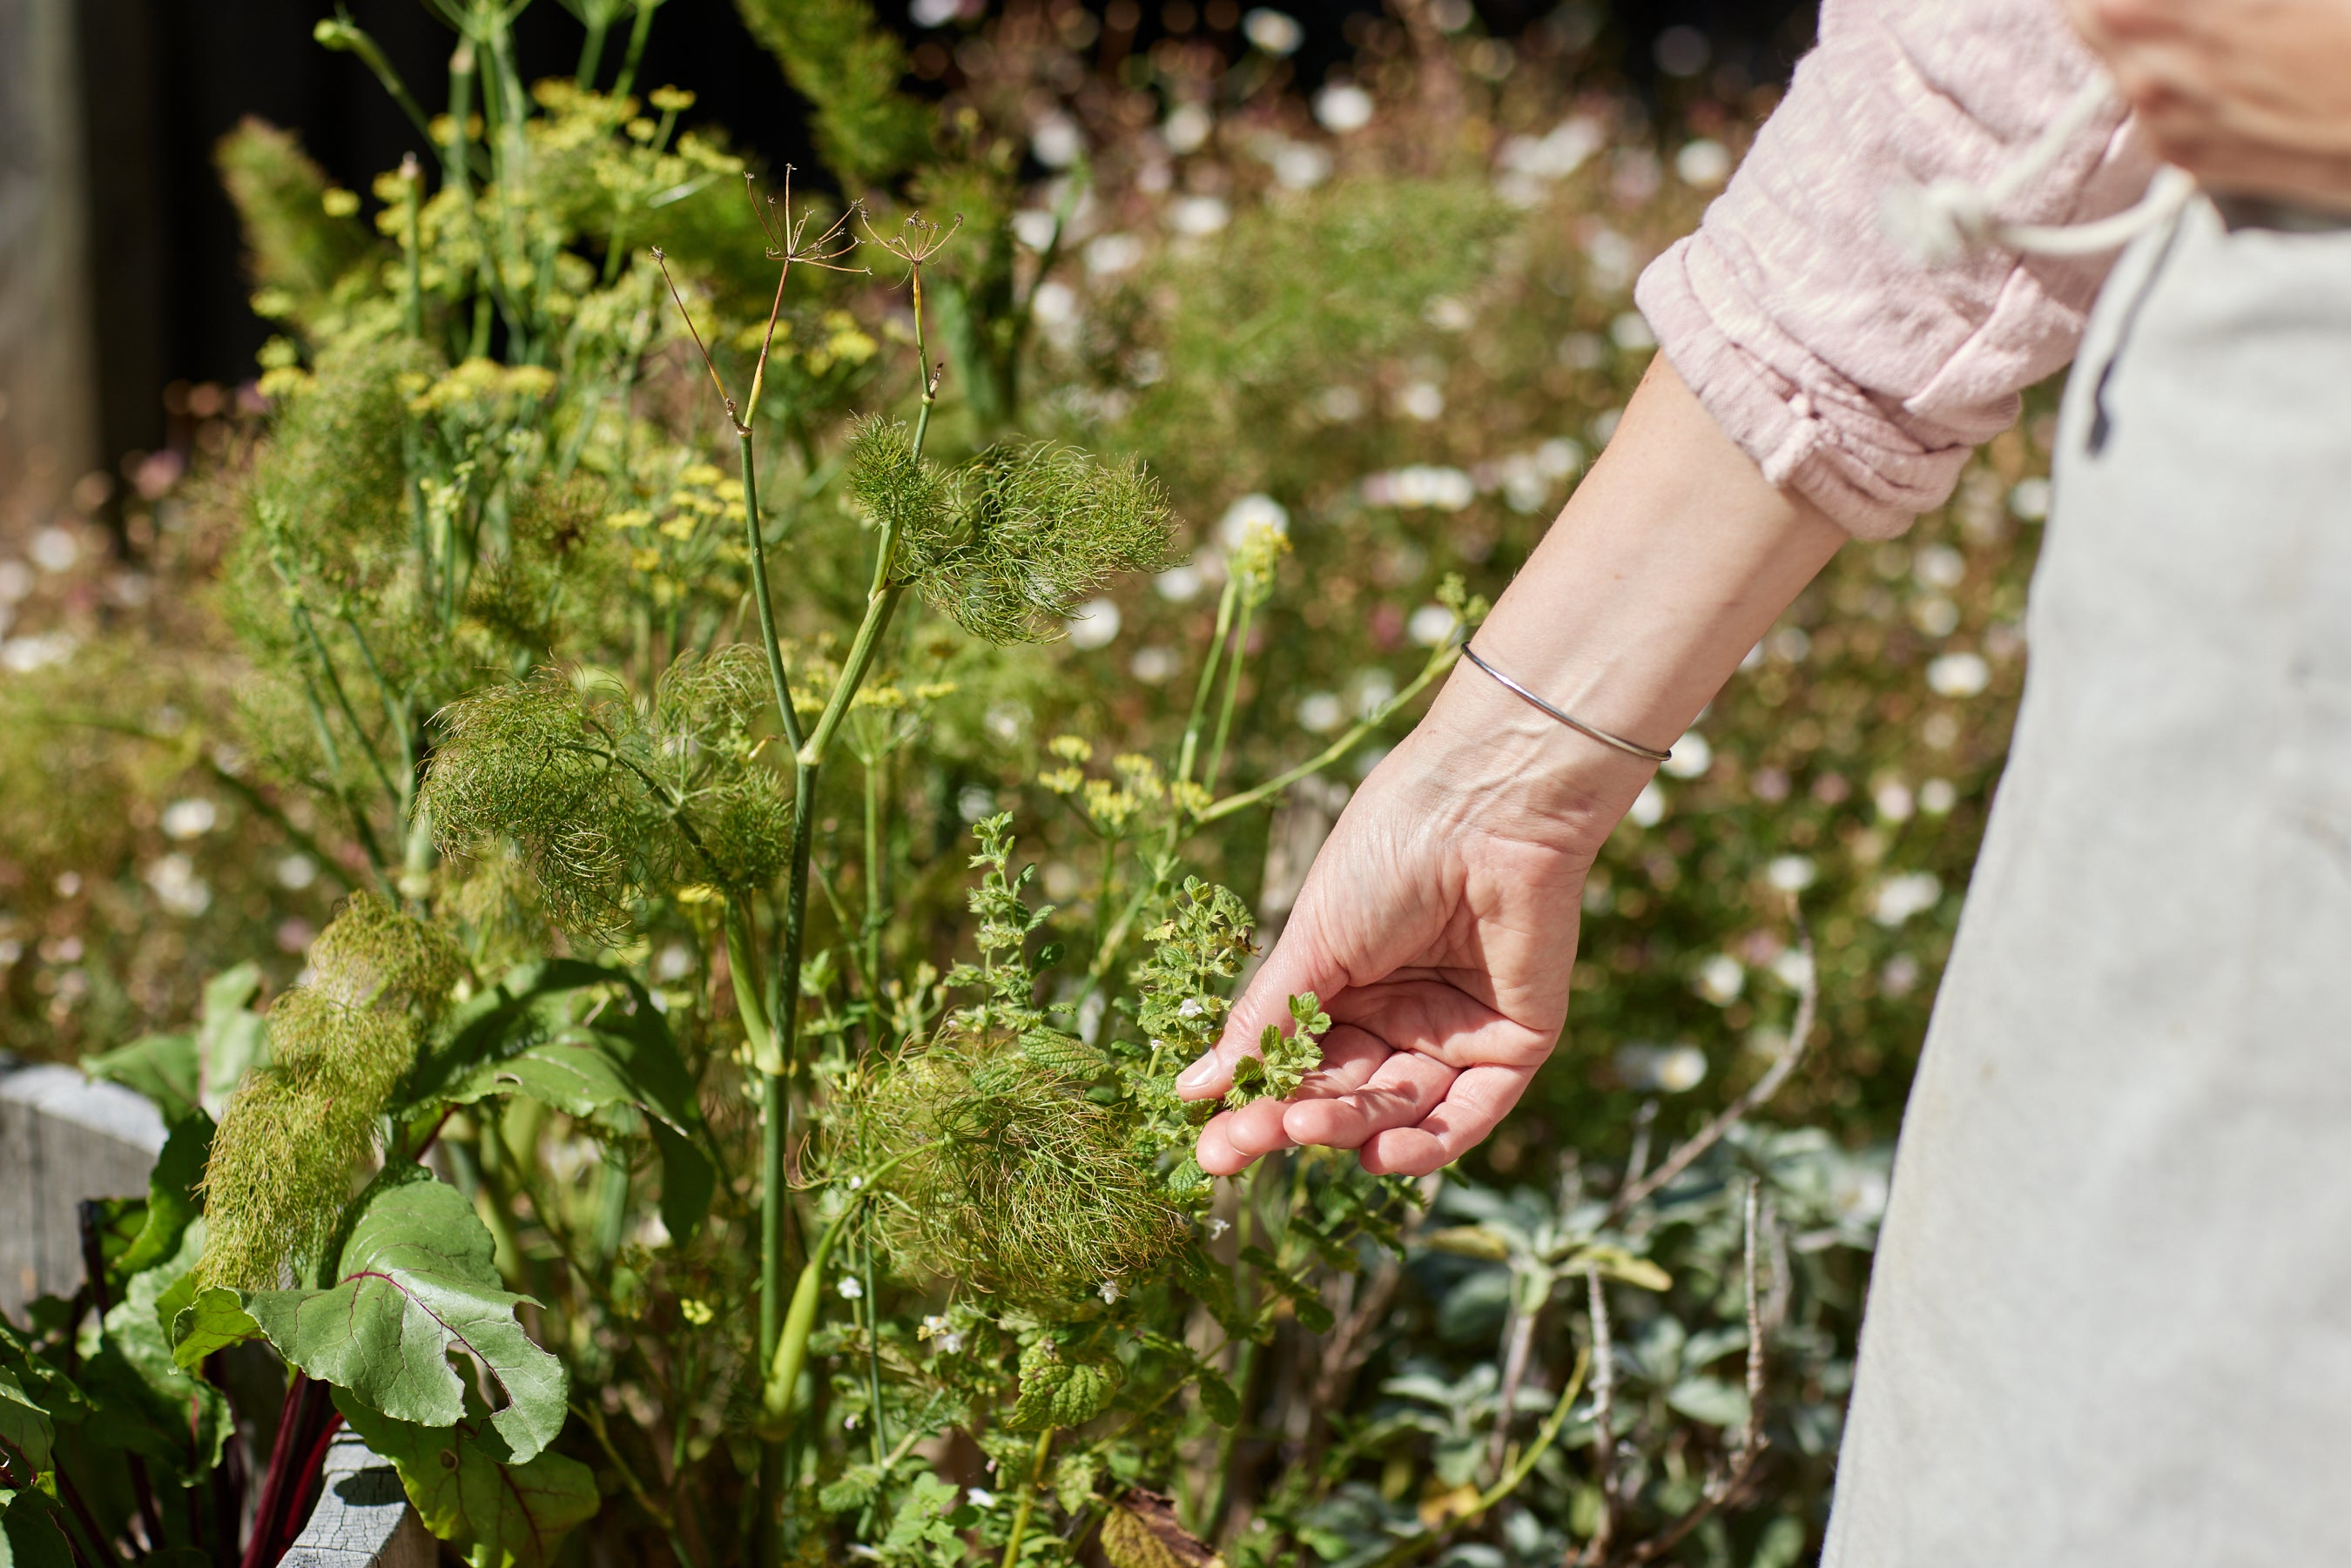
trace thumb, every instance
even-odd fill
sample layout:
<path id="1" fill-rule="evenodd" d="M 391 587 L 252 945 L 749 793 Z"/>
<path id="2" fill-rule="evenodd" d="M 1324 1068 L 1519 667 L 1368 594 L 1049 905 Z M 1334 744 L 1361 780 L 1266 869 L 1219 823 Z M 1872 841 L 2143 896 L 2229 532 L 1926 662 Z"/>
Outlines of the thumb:
<path id="1" fill-rule="evenodd" d="M 1308 901 L 1301 899 L 1284 932 L 1230 1012 L 1217 1045 L 1198 1058 L 1176 1081 L 1179 1097 L 1194 1101 L 1221 1097 L 1231 1089 L 1235 1065 L 1245 1057 L 1259 1054 L 1258 1042 L 1266 1026 L 1286 1026 L 1290 1018 L 1288 998 L 1311 990 L 1326 1009 L 1347 983 L 1344 968 L 1331 955 Z"/>

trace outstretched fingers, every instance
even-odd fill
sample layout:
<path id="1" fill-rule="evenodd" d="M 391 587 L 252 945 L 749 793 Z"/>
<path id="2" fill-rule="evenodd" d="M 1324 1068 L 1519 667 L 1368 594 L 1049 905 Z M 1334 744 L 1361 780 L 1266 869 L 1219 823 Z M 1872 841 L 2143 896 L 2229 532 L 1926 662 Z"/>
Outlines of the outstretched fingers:
<path id="1" fill-rule="evenodd" d="M 1391 1052 L 1356 1086 L 1325 1098 L 1294 1100 L 1284 1115 L 1284 1131 L 1294 1142 L 1342 1148 L 1359 1148 L 1374 1136 L 1390 1129 L 1417 1125 L 1445 1100 L 1458 1075 L 1456 1070 L 1432 1057 L 1411 1051 Z"/>
<path id="2" fill-rule="evenodd" d="M 1322 1097 L 1346 1094 L 1366 1087 L 1391 1056 L 1386 1047 L 1361 1030 L 1342 1026 L 1325 1037 L 1322 1066 L 1309 1075 L 1289 1101 L 1262 1100 L 1238 1110 L 1221 1113 L 1202 1128 L 1196 1156 L 1205 1171 L 1218 1176 L 1236 1174 L 1258 1158 L 1298 1143 L 1284 1125 L 1284 1112 L 1301 1102 L 1318 1102 Z"/>
<path id="3" fill-rule="evenodd" d="M 1282 1103 L 1267 1099 L 1236 1110 L 1220 1113 L 1203 1127 L 1197 1142 L 1196 1156 L 1204 1171 L 1212 1176 L 1236 1176 L 1261 1156 L 1293 1145 L 1282 1124 Z"/>
<path id="4" fill-rule="evenodd" d="M 1362 1145 L 1360 1157 L 1364 1169 L 1374 1174 L 1426 1175 L 1444 1167 L 1487 1136 L 1520 1099 L 1534 1072 L 1534 1066 L 1482 1066 L 1465 1069 L 1452 1082 L 1442 1099 L 1416 1125 L 1395 1126 L 1374 1134 Z"/>

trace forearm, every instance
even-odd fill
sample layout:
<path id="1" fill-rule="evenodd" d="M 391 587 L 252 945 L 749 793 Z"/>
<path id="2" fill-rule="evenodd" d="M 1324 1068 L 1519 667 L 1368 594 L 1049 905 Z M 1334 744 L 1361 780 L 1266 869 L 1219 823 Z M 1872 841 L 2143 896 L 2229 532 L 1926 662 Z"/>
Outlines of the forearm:
<path id="1" fill-rule="evenodd" d="M 1669 746 L 1711 699 L 1750 648 L 1848 536 L 1810 502 L 1768 485 L 1752 461 L 1728 439 L 1661 356 L 1653 364 L 1608 447 L 1474 639 L 1477 651 L 1497 668 L 1583 722 L 1657 749 Z M 1439 748 L 1430 761 L 1512 821 L 1527 815 L 1526 832 L 1573 832 L 1597 847 L 1650 776 L 1651 765 L 1570 731 L 1466 662 L 1451 676 L 1415 742 Z"/>
<path id="2" fill-rule="evenodd" d="M 1203 1131 L 1197 1154 L 1204 1170 L 1231 1175 L 1259 1155 L 1299 1141 L 1362 1149 L 1366 1169 L 1416 1174 L 1438 1169 L 1486 1134 L 1516 1101 L 1557 1039 L 1567 1010 L 1579 903 L 1591 859 L 1646 783 L 1653 764 L 1567 727 L 1465 661 L 1425 719 L 1353 799 L 1311 873 L 1281 937 L 1229 1016 L 1217 1049 L 1189 1067 L 1177 1086 L 1188 1099 L 1221 1096 L 1265 1027 L 1283 1025 L 1289 997 L 1312 992 L 1335 1020 L 1322 1069 L 1287 1102 L 1262 1101 L 1215 1117 Z M 1586 724 L 1660 748 L 1681 734 L 1756 641 L 1846 536 L 1812 505 L 1773 488 L 1659 359 L 1629 408 L 1610 447 L 1475 638 L 1481 655 Z"/>

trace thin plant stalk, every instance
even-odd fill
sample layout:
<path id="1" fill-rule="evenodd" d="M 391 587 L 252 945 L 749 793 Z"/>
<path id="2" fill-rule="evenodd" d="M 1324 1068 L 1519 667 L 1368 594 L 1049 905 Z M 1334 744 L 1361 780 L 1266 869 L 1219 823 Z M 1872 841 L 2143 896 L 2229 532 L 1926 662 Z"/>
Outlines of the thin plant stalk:
<path id="1" fill-rule="evenodd" d="M 1215 734 L 1202 777 L 1202 785 L 1212 796 L 1221 769 L 1235 711 L 1246 657 L 1254 608 L 1253 599 L 1245 593 L 1241 598 L 1231 653 L 1227 669 L 1223 698 Z"/>
<path id="2" fill-rule="evenodd" d="M 1186 727 L 1180 746 L 1176 779 L 1178 785 L 1190 782 L 1200 735 L 1231 627 L 1239 589 L 1238 578 L 1229 575 L 1219 600 L 1208 658 L 1200 674 Z"/>
<path id="3" fill-rule="evenodd" d="M 611 97 L 625 97 L 632 89 L 643 56 L 653 15 L 662 0 L 636 0 L 636 14 L 622 66 L 611 89 Z"/>
<path id="4" fill-rule="evenodd" d="M 1035 1498 L 1041 1483 L 1058 1427 L 1049 1424 L 1040 1434 L 1000 1562 L 1000 1568 L 1016 1568 L 1033 1510 Z"/>
<path id="5" fill-rule="evenodd" d="M 1244 789 L 1185 814 L 1180 805 L 1163 839 L 1154 877 L 1136 887 L 1099 945 L 1087 974 L 1088 994 L 1100 989 L 1114 967 L 1143 911 L 1164 894 L 1168 877 L 1165 874 L 1186 825 L 1203 826 L 1254 806 L 1324 770 L 1344 758 L 1458 662 L 1460 647 L 1455 642 L 1435 651 L 1413 681 L 1305 762 Z M 1196 693 L 1190 719 L 1180 747 L 1176 783 L 1188 784 L 1215 681 L 1231 626 L 1237 590 L 1229 582 L 1219 606 L 1217 630 Z"/>
<path id="6" fill-rule="evenodd" d="M 873 1262 L 872 1237 L 867 1234 L 862 1250 L 863 1302 L 868 1333 L 868 1354 L 869 1430 L 872 1458 L 877 1468 L 884 1464 L 888 1445 L 883 1407 L 879 1340 L 880 1313 Z"/>
<path id="7" fill-rule="evenodd" d="M 392 64 L 371 37 L 345 18 L 328 18 L 320 20 L 313 28 L 313 40 L 327 48 L 354 54 L 365 64 L 387 93 L 430 144 L 432 139 L 430 120 Z"/>
<path id="8" fill-rule="evenodd" d="M 1307 761 L 1249 789 L 1215 801 L 1196 813 L 1193 821 L 1202 826 L 1257 804 L 1336 763 L 1458 662 L 1460 651 L 1458 644 L 1449 644 L 1434 653 L 1411 683 Z"/>
<path id="9" fill-rule="evenodd" d="M 1568 1381 L 1532 1444 L 1513 1458 L 1497 1480 L 1481 1492 L 1471 1505 L 1454 1517 L 1450 1530 L 1433 1531 L 1405 1539 L 1381 1557 L 1374 1559 L 1369 1568 L 1397 1568 L 1433 1551 L 1464 1529 L 1476 1525 L 1485 1515 L 1517 1490 L 1555 1443 L 1574 1403 L 1582 1393 L 1592 1364 L 1592 1352 L 1588 1346 L 1580 1352 Z"/>
<path id="10" fill-rule="evenodd" d="M 869 1035 L 877 1048 L 882 1040 L 880 983 L 886 898 L 883 882 L 887 862 L 883 833 L 883 790 L 889 751 L 885 747 L 863 760 L 863 788 L 865 868 L 865 894 L 864 936 L 867 948 L 865 973 L 869 1004 L 875 1009 Z"/>
<path id="11" fill-rule="evenodd" d="M 1803 967 L 1795 1016 L 1787 1043 L 1774 1062 L 1747 1091 L 1667 1156 L 1654 1171 L 1625 1185 L 1612 1202 L 1601 1224 L 1611 1224 L 1676 1178 L 1699 1156 L 1782 1087 L 1802 1058 L 1817 1020 L 1819 985 L 1815 950 L 1798 899 L 1791 894 L 1790 905 Z"/>
<path id="12" fill-rule="evenodd" d="M 1586 1273 L 1593 1363 L 1593 1463 L 1602 1500 L 1598 1522 L 1580 1561 L 1596 1564 L 1604 1562 L 1613 1539 L 1618 1499 L 1615 1441 L 1613 1435 L 1614 1380 L 1611 1328 L 1604 1288 L 1598 1270 Z"/>
<path id="13" fill-rule="evenodd" d="M 1515 1301 L 1508 1331 L 1499 1385 L 1499 1397 L 1494 1429 L 1489 1442 L 1488 1465 L 1498 1475 L 1502 1470 L 1516 1401 L 1525 1375 L 1540 1312 L 1540 1303 L 1531 1311 Z"/>

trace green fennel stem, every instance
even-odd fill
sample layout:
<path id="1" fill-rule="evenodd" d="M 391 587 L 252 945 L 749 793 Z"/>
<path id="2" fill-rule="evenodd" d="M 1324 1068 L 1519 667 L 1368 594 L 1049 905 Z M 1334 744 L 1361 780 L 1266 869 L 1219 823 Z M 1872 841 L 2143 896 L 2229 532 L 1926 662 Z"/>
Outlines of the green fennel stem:
<path id="1" fill-rule="evenodd" d="M 790 1082 L 796 1062 L 799 997 L 818 768 L 802 763 L 797 767 L 791 856 L 788 876 L 776 1013 L 778 1037 L 774 1062 L 778 1070 L 764 1074 L 761 1159 L 761 1257 L 760 1354 L 764 1364 L 784 1353 L 801 1311 L 800 1290 L 795 1292 L 789 1314 L 778 1319 L 791 1209 L 785 1169 L 790 1119 Z M 762 1441 L 760 1520 L 761 1561 L 771 1564 L 780 1561 L 785 1448 L 780 1437 Z M 805 1269 L 801 1287 L 809 1295 L 808 1322 L 814 1321 L 813 1286 Z M 801 1355 L 805 1354 L 806 1327 L 800 1329 Z M 810 1268 L 820 1261 L 812 1252 Z"/>
<path id="2" fill-rule="evenodd" d="M 753 600 L 760 630 L 761 642 L 780 723 L 794 753 L 798 754 L 805 740 L 791 695 L 788 674 L 782 661 L 768 585 L 764 533 L 760 522 L 752 436 L 747 424 L 738 434 L 741 479 L 744 488 L 746 546 L 749 559 Z"/>
<path id="3" fill-rule="evenodd" d="M 826 751 L 874 658 L 881 634 L 904 589 L 889 583 L 895 539 L 886 528 L 877 546 L 872 591 L 854 643 L 815 730 L 795 750 L 795 801 L 776 1013 L 780 1072 L 767 1076 L 762 1151 L 761 1358 L 771 1373 L 763 1398 L 772 1423 L 789 1430 L 787 1417 L 816 1308 L 815 1293 L 822 1260 L 839 1231 L 839 1221 L 810 1251 L 789 1310 L 778 1324 L 789 1194 L 784 1178 L 790 1082 L 796 1061 L 800 989 L 817 790 Z M 785 1448 L 780 1436 L 764 1440 L 761 1463 L 759 1538 L 762 1562 L 772 1564 L 780 1559 Z M 764 347 L 748 402 L 735 424 L 746 454 L 747 507 L 754 563 L 763 560 L 747 465 L 750 422 L 756 418 L 766 359 Z M 925 406 L 914 449 L 917 457 L 937 382 L 931 375 L 925 381 Z M 789 738 L 798 733 L 789 697 L 778 685 Z M 780 277 L 768 334 L 780 309 L 783 283 Z M 916 332 L 920 343 L 919 287 L 916 284 Z"/>
<path id="4" fill-rule="evenodd" d="M 775 1350 L 766 1362 L 768 1373 L 762 1392 L 763 1413 L 775 1434 L 767 1442 L 778 1450 L 789 1434 L 795 1396 L 820 1303 L 823 1274 L 831 1254 L 881 1178 L 916 1151 L 909 1151 L 886 1161 L 866 1175 L 864 1185 L 815 1242 L 801 1270 Z"/>
<path id="5" fill-rule="evenodd" d="M 591 89 L 600 67 L 610 20 L 609 15 L 601 9 L 591 8 L 589 13 L 580 58 L 575 70 L 574 86 L 582 90 Z"/>
<path id="6" fill-rule="evenodd" d="M 268 552 L 274 572 L 289 597 L 289 616 L 313 655 L 330 692 L 387 796 L 396 806 L 402 803 L 402 795 L 366 733 L 332 659 L 299 592 L 295 575 L 272 523 L 265 517 L 264 525 L 269 531 Z M 340 748 L 333 742 L 322 711 L 319 713 L 321 743 L 330 768 L 340 771 Z"/>
<path id="7" fill-rule="evenodd" d="M 381 888 L 388 897 L 394 895 L 388 874 L 388 862 L 366 813 L 353 799 L 341 779 L 342 767 L 340 752 L 310 671 L 303 670 L 303 691 L 307 708 L 330 776 L 326 787 L 344 810 L 353 833 Z"/>
<path id="8" fill-rule="evenodd" d="M 1254 605 L 1244 597 L 1241 604 L 1226 674 L 1224 694 L 1215 735 L 1202 778 L 1203 787 L 1213 796 L 1227 747 L 1245 664 Z"/>
<path id="9" fill-rule="evenodd" d="M 1042 1482 L 1044 1470 L 1058 1427 L 1049 1424 L 1039 1436 L 1029 1473 L 1025 1482 L 1000 1563 L 1000 1568 L 1015 1568 L 1032 1513 L 1036 1494 Z"/>
<path id="10" fill-rule="evenodd" d="M 622 67 L 611 89 L 611 96 L 618 98 L 630 94 L 643 56 L 653 16 L 662 0 L 636 0 L 636 14 Z"/>
<path id="11" fill-rule="evenodd" d="M 1264 800 L 1338 761 L 1459 660 L 1458 646 L 1451 646 L 1434 655 L 1414 681 L 1306 762 L 1201 810 L 1194 820 L 1203 826 Z"/>
<path id="12" fill-rule="evenodd" d="M 802 768 L 820 768 L 833 737 L 878 653 L 881 636 L 905 590 L 904 585 L 893 583 L 870 599 L 867 611 L 859 626 L 841 677 L 820 718 L 798 755 Z M 885 538 L 883 548 L 886 550 L 890 541 Z"/>
<path id="13" fill-rule="evenodd" d="M 1178 783 L 1190 782 L 1199 737 L 1230 629 L 1238 589 L 1238 579 L 1228 578 L 1219 601 L 1213 639 L 1207 660 L 1201 674 L 1179 752 L 1176 779 Z"/>
<path id="14" fill-rule="evenodd" d="M 313 30 L 313 40 L 330 50 L 345 51 L 357 55 L 429 144 L 432 138 L 430 120 L 398 72 L 371 36 L 348 21 L 332 18 L 319 20 Z"/>
<path id="15" fill-rule="evenodd" d="M 738 444 L 746 547 L 762 646 L 779 725 L 794 753 L 795 799 L 790 866 L 773 1011 L 759 970 L 749 907 L 728 918 L 728 938 L 737 1000 L 748 1030 L 756 1019 L 761 1030 L 751 1037 L 762 1092 L 759 1351 L 763 1363 L 774 1354 L 785 1331 L 781 1295 L 791 1207 L 785 1173 L 790 1120 L 790 1084 L 797 1046 L 799 988 L 817 770 L 799 760 L 801 728 L 781 655 L 767 572 L 765 533 L 760 521 L 754 435 L 766 365 L 790 269 L 789 258 L 779 274 L 767 331 L 746 404 L 739 412 L 709 364 Z M 781 1559 L 781 1511 L 787 1455 L 779 1441 L 762 1444 L 758 1500 L 758 1561 L 771 1565 Z M 632 78 L 655 0 L 641 0 L 636 26 L 618 91 Z"/>
<path id="16" fill-rule="evenodd" d="M 869 1042 L 878 1050 L 883 1043 L 880 985 L 883 932 L 886 917 L 883 875 L 887 859 L 883 836 L 884 769 L 890 754 L 884 750 L 864 764 L 862 779 L 864 815 L 865 884 L 864 939 L 868 949 L 863 977 L 873 1017 L 869 1028 Z"/>
<path id="17" fill-rule="evenodd" d="M 883 1416 L 879 1351 L 880 1301 L 876 1289 L 870 1231 L 862 1250 L 863 1297 L 868 1344 L 868 1388 L 870 1404 L 868 1422 L 872 1456 L 877 1469 L 885 1463 L 888 1446 Z"/>
<path id="18" fill-rule="evenodd" d="M 421 215 L 423 201 L 423 173 L 413 158 L 403 161 L 403 244 L 404 253 L 403 296 L 403 316 L 405 330 L 410 338 L 421 340 L 423 335 Z M 426 597 L 431 597 L 428 584 Z"/>
<path id="19" fill-rule="evenodd" d="M 768 1013 L 757 943 L 754 913 L 748 899 L 730 895 L 726 902 L 725 930 L 733 992 L 756 1062 L 764 1067 L 777 1059 L 773 1022 Z"/>

